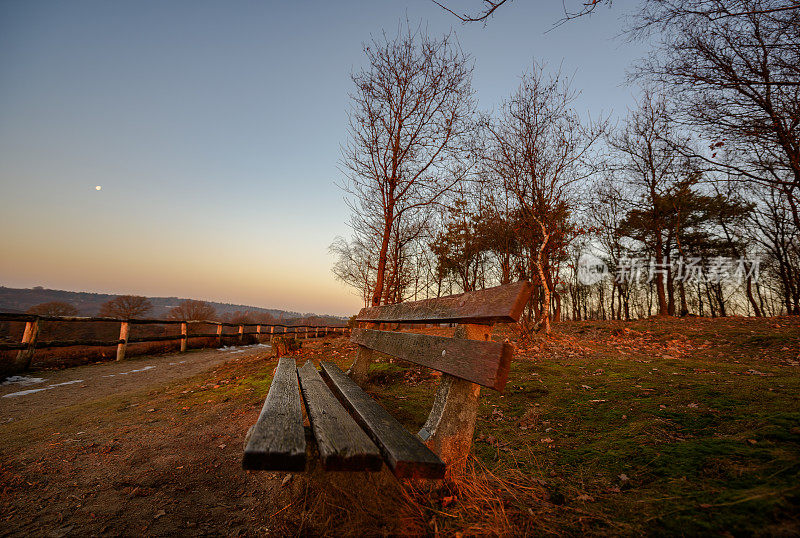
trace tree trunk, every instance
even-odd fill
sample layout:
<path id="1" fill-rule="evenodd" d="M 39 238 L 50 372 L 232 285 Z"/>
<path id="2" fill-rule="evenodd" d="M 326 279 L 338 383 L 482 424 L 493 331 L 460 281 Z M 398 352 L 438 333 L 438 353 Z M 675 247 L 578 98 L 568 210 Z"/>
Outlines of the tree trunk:
<path id="1" fill-rule="evenodd" d="M 372 299 L 372 306 L 378 306 L 380 305 L 383 292 L 389 243 L 391 234 L 392 221 L 391 210 L 386 218 L 377 268 L 376 281 Z"/>
<path id="2" fill-rule="evenodd" d="M 689 312 L 686 296 L 685 286 L 685 282 L 681 279 L 679 282 L 680 314 L 680 316 L 683 317 L 688 316 Z"/>
<path id="3" fill-rule="evenodd" d="M 551 334 L 550 309 L 551 291 L 548 282 L 544 267 L 544 252 L 548 243 L 550 235 L 542 223 L 538 221 L 542 234 L 542 243 L 538 251 L 536 262 L 537 269 L 541 283 L 543 294 L 542 306 L 543 310 L 542 314 L 543 328 L 545 334 Z"/>
<path id="4" fill-rule="evenodd" d="M 719 310 L 720 317 L 726 317 L 727 315 L 725 305 L 725 300 L 722 289 L 722 283 L 717 283 L 714 287 L 715 295 L 717 299 Z"/>
<path id="5" fill-rule="evenodd" d="M 699 281 L 697 284 L 698 312 L 699 317 L 700 316 L 704 316 L 704 310 L 703 305 L 704 305 L 702 296 L 702 292 L 701 287 Z"/>
<path id="6" fill-rule="evenodd" d="M 553 293 L 555 304 L 555 310 L 553 315 L 553 319 L 555 323 L 561 322 L 561 295 L 557 291 Z"/>
<path id="7" fill-rule="evenodd" d="M 664 276 L 662 272 L 658 271 L 656 275 L 656 287 L 658 302 L 658 314 L 661 316 L 669 315 L 668 307 L 665 288 Z M 656 247 L 655 258 L 658 264 L 663 264 L 664 260 L 663 255 L 663 239 L 660 232 L 657 232 Z"/>
<path id="8" fill-rule="evenodd" d="M 746 289 L 746 295 L 749 302 L 753 309 L 755 317 L 762 317 L 762 312 L 752 293 L 752 277 L 748 276 L 746 280 L 745 291 Z"/>

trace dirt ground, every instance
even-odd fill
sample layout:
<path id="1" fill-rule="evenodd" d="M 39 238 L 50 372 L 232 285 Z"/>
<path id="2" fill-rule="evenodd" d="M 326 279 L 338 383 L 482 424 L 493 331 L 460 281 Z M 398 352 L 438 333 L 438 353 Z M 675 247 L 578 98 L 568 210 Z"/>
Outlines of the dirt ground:
<path id="1" fill-rule="evenodd" d="M 101 399 L 111 395 L 120 395 L 178 379 L 187 378 L 207 370 L 211 367 L 230 360 L 237 360 L 263 355 L 268 346 L 249 346 L 194 350 L 181 354 L 175 353 L 166 355 L 137 357 L 120 362 L 109 362 L 59 370 L 34 371 L 26 373 L 21 383 L 10 383 L 0 386 L 0 423 L 30 418 L 35 415 L 85 402 Z"/>
<path id="2" fill-rule="evenodd" d="M 0 461 L 1 505 L 0 534 L 16 536 L 175 535 L 187 532 L 235 535 L 253 526 L 251 520 L 264 521 L 263 507 L 270 504 L 273 492 L 280 489 L 280 479 L 244 473 L 239 466 L 244 433 L 257 417 L 263 396 L 252 387 L 235 397 L 224 393 L 232 371 L 239 369 L 271 371 L 275 362 L 269 359 L 269 347 L 251 347 L 241 352 L 207 350 L 84 367 L 32 375 L 46 377 L 48 382 L 25 387 L 3 386 L 2 394 L 79 379 L 84 381 L 18 397 L 0 398 L 0 414 L 6 422 L 0 428 Z"/>

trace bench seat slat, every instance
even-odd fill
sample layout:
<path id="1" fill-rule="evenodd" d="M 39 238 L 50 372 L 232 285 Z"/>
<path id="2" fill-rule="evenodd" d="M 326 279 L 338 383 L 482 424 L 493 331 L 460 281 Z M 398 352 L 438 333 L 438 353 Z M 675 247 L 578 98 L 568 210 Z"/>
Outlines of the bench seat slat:
<path id="1" fill-rule="evenodd" d="M 305 471 L 306 462 L 306 446 L 300 397 L 295 361 L 291 358 L 280 358 L 269 391 L 258 420 L 252 430 L 244 452 L 242 465 L 244 469 L 259 470 Z"/>
<path id="2" fill-rule="evenodd" d="M 379 448 L 391 470 L 399 478 L 443 478 L 446 466 L 419 438 L 407 430 L 377 402 L 334 364 L 326 361 L 321 361 L 322 373 L 328 380 L 341 401 L 350 411 Z"/>
<path id="3" fill-rule="evenodd" d="M 318 447 L 323 468 L 328 471 L 346 470 L 355 471 L 377 471 L 381 469 L 383 462 L 378 448 L 344 408 L 327 386 L 311 361 L 307 361 L 304 366 L 297 371 L 307 412 Z"/>
<path id="4" fill-rule="evenodd" d="M 326 377 L 344 405 L 351 411 L 357 420 L 378 446 L 391 470 L 399 478 L 429 478 L 434 479 L 443 478 L 446 466 L 436 455 L 415 436 L 410 433 L 392 416 L 334 364 L 326 361 L 321 361 L 322 374 Z"/>
<path id="5" fill-rule="evenodd" d="M 475 323 L 517 322 L 529 297 L 532 287 L 527 280 L 491 288 L 438 298 L 374 307 L 368 307 L 361 310 L 355 321 L 386 323 L 396 322 L 413 323 L 442 323 L 446 322 Z"/>
<path id="6" fill-rule="evenodd" d="M 380 352 L 442 372 L 497 390 L 502 391 L 506 383 L 513 353 L 513 345 L 506 343 L 460 339 L 412 333 L 392 332 L 358 328 L 353 328 L 351 338 L 352 342 Z"/>

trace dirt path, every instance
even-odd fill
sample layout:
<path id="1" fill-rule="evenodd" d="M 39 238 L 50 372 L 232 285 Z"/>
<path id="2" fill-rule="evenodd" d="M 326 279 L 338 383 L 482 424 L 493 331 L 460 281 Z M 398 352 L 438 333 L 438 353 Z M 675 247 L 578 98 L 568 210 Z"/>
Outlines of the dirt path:
<path id="1" fill-rule="evenodd" d="M 155 356 L 143 356 L 124 361 L 89 365 L 57 371 L 28 372 L 23 379 L 0 386 L 0 423 L 8 423 L 79 403 L 132 392 L 195 375 L 223 362 L 248 358 L 268 350 L 268 345 L 258 345 L 199 350 Z"/>

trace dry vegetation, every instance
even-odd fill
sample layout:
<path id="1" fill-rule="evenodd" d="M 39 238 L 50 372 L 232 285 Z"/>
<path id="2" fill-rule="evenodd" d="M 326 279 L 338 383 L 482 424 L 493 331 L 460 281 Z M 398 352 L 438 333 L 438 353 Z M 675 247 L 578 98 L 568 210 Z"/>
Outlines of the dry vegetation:
<path id="1" fill-rule="evenodd" d="M 51 413 L 0 426 L 1 527 L 13 535 L 182 534 L 267 535 L 304 534 L 597 534 L 795 534 L 800 532 L 800 403 L 800 319 L 784 318 L 710 320 L 695 318 L 610 322 L 572 322 L 559 325 L 560 334 L 523 343 L 504 395 L 484 391 L 469 474 L 441 483 L 399 483 L 386 472 L 369 475 L 313 472 L 287 479 L 284 474 L 243 472 L 239 465 L 244 434 L 257 417 L 276 361 L 265 356 L 231 361 L 201 376 L 137 393 L 103 397 Z M 369 390 L 411 429 L 420 426 L 428 410 L 437 378 L 427 371 L 385 362 L 374 365 Z M 298 359 L 331 359 L 345 366 L 354 354 L 353 346 L 340 337 L 304 342 Z M 514 336 L 509 326 L 498 337 Z"/>

